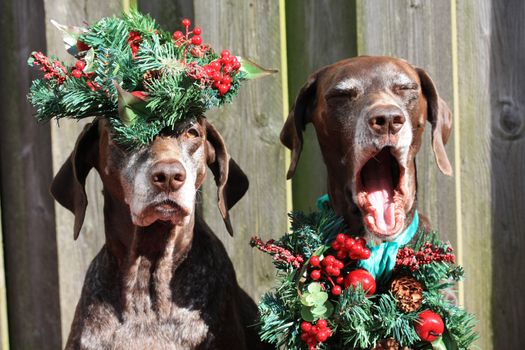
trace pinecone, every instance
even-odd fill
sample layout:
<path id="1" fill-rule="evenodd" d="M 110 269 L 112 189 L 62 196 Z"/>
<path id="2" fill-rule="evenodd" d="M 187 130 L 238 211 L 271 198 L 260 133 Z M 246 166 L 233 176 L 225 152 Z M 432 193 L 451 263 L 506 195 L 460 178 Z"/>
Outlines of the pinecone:
<path id="1" fill-rule="evenodd" d="M 410 276 L 401 276 L 393 279 L 390 286 L 390 290 L 397 300 L 397 307 L 402 311 L 406 313 L 415 311 L 420 308 L 423 302 L 423 289 L 421 283 L 414 278 Z"/>
<path id="2" fill-rule="evenodd" d="M 159 70 L 149 70 L 144 73 L 143 78 L 144 82 L 151 83 L 151 81 L 155 79 L 159 79 L 161 75 L 161 71 Z"/>
<path id="3" fill-rule="evenodd" d="M 400 347 L 400 346 L 394 338 L 387 338 L 389 339 L 384 339 L 379 341 L 372 350 L 413 350 L 407 347 Z"/>
<path id="4" fill-rule="evenodd" d="M 387 339 L 383 339 L 376 343 L 375 347 L 370 350 L 399 350 L 399 345 L 395 339 L 393 338 L 389 338 Z"/>

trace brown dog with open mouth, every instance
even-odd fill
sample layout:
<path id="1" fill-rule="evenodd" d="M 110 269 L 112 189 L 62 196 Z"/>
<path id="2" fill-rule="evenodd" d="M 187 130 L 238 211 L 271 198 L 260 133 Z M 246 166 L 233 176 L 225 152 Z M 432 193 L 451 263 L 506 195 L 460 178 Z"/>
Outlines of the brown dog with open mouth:
<path id="1" fill-rule="evenodd" d="M 165 349 L 259 349 L 261 345 L 254 325 L 257 319 L 257 306 L 238 285 L 233 267 L 222 244 L 195 210 L 196 194 L 204 180 L 207 166 L 212 170 L 218 189 L 219 208 L 230 234 L 232 230 L 227 211 L 245 194 L 249 182 L 241 170 L 229 156 L 221 136 L 204 117 L 182 125 L 178 130 L 166 130 L 156 137 L 150 145 L 130 151 L 115 143 L 107 119 L 97 120 L 87 126 L 79 137 L 75 149 L 57 174 L 52 185 L 52 192 L 57 201 L 75 214 L 75 238 L 79 234 L 84 218 L 87 202 L 84 186 L 87 175 L 93 167 L 98 171 L 103 183 L 105 229 L 106 243 L 90 265 L 65 349 L 120 349 L 124 350 Z"/>
<path id="2" fill-rule="evenodd" d="M 308 122 L 313 123 L 328 172 L 328 192 L 332 205 L 337 213 L 343 217 L 353 232 L 360 232 L 363 226 L 367 239 L 392 241 L 411 224 L 416 208 L 416 171 L 415 156 L 420 147 L 426 121 L 430 122 L 432 129 L 432 146 L 438 167 L 446 175 L 452 175 L 452 169 L 444 148 L 451 130 L 451 113 L 445 102 L 441 99 L 431 78 L 423 69 L 417 68 L 403 60 L 390 57 L 361 56 L 341 61 L 323 68 L 312 74 L 300 91 L 281 133 L 281 142 L 292 151 L 292 159 L 287 178 L 293 177 L 302 148 L 303 141 L 302 132 Z"/>

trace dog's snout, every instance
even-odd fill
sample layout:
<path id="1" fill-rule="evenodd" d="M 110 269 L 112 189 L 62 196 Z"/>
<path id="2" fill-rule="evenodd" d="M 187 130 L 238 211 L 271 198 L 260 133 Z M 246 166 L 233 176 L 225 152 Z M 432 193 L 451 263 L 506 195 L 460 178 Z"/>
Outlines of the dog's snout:
<path id="1" fill-rule="evenodd" d="M 382 135 L 390 133 L 395 135 L 402 128 L 405 123 L 406 119 L 400 109 L 396 107 L 381 107 L 371 110 L 369 116 L 368 123 L 369 127 L 375 134 Z"/>
<path id="2" fill-rule="evenodd" d="M 154 186 L 163 191 L 170 192 L 176 191 L 184 184 L 186 177 L 186 171 L 184 167 L 181 162 L 177 161 L 170 161 L 168 162 L 159 162 L 154 165 L 151 172 L 151 181 Z"/>

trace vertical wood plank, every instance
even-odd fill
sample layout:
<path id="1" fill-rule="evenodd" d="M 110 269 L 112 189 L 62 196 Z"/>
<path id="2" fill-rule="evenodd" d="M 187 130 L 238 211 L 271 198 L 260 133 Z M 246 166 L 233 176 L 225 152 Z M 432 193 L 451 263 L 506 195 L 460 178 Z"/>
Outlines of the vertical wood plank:
<path id="1" fill-rule="evenodd" d="M 90 262 L 99 251 L 105 240 L 103 226 L 103 200 L 101 195 L 102 185 L 94 169 L 87 178 L 86 187 L 89 202 L 83 227 L 77 242 L 73 240 L 73 215 L 55 202 L 57 243 L 58 249 L 61 323 L 62 338 L 65 342 L 69 333 L 71 323 L 84 281 L 84 277 Z M 56 56 L 71 63 L 74 59 L 66 53 L 60 32 L 50 24 L 50 20 L 54 19 L 63 24 L 81 26 L 86 22 L 91 23 L 103 17 L 121 13 L 121 0 L 98 1 L 80 0 L 44 0 L 45 4 L 46 35 L 48 44 L 48 53 Z M 62 120 L 59 126 L 52 122 L 53 173 L 56 173 L 72 151 L 78 135 L 87 121 Z"/>
<path id="2" fill-rule="evenodd" d="M 490 24 L 490 80 L 487 84 L 490 88 L 491 136 L 491 165 L 489 170 L 492 177 L 491 183 L 492 217 L 492 323 L 494 335 L 493 346 L 499 349 L 517 349 L 523 347 L 523 321 L 525 317 L 525 300 L 522 295 L 525 288 L 525 274 L 523 268 L 525 264 L 525 221 L 524 217 L 525 209 L 525 119 L 525 48 L 525 2 L 517 0 L 511 1 L 492 1 Z M 483 30 L 483 38 L 488 33 Z M 476 190 L 485 190 L 482 186 Z M 483 15 L 482 20 L 488 19 Z"/>
<path id="3" fill-rule="evenodd" d="M 356 55 L 356 44 L 355 1 L 339 0 L 335 1 L 323 0 L 292 0 L 286 2 L 286 23 L 288 59 L 289 105 L 293 106 L 297 94 L 309 75 L 321 67 Z M 293 202 L 294 210 L 300 210 L 309 211 L 315 208 L 316 199 L 327 191 L 327 184 L 326 171 L 313 126 L 308 124 L 304 137 L 303 149 L 293 182 Z"/>
<path id="4" fill-rule="evenodd" d="M 2 51 L 0 67 L 0 94 L 4 97 L 0 107 L 0 116 L 2 124 L 0 128 L 0 157 L 1 161 L 0 188 L 2 200 L 2 216 L 7 290 L 10 344 L 13 349 L 58 349 L 61 345 L 58 282 L 53 203 L 48 191 L 51 175 L 50 135 L 49 126 L 38 125 L 32 116 L 33 112 L 26 98 L 31 81 L 39 75 L 38 71 L 29 69 L 27 59 L 32 50 L 45 51 L 44 20 L 44 1 L 7 0 L 0 2 L 0 39 L 2 43 Z"/>
<path id="5" fill-rule="evenodd" d="M 8 322 L 7 312 L 8 306 L 6 296 L 5 264 L 4 263 L 4 244 L 2 226 L 2 219 L 1 214 L 2 210 L 1 203 L 1 197 L 0 199 L 0 261 L 0 350 L 9 350 L 9 338 L 8 329 L 9 331 Z"/>
<path id="6" fill-rule="evenodd" d="M 437 86 L 439 93 L 452 109 L 453 100 L 452 85 L 452 60 L 450 55 L 451 41 L 450 3 L 446 1 L 423 1 L 419 0 L 401 1 L 391 1 L 387 0 L 371 1 L 358 0 L 357 5 L 358 37 L 358 55 L 382 55 L 400 57 L 428 71 Z M 440 173 L 436 165 L 430 144 L 430 125 L 427 125 L 422 147 L 416 158 L 418 182 L 418 209 L 430 218 L 433 228 L 439 231 L 442 238 L 448 239 L 455 245 L 456 220 L 454 179 L 447 177 Z M 454 144 L 452 136 L 446 147 L 448 156 L 454 169 Z"/>
<path id="7" fill-rule="evenodd" d="M 181 20 L 184 18 L 194 19 L 194 15 L 193 0 L 159 0 L 155 1 L 143 0 L 138 0 L 137 7 L 139 11 L 145 14 L 150 14 L 163 29 L 170 31 L 181 30 Z"/>
<path id="8" fill-rule="evenodd" d="M 220 109 L 208 112 L 207 116 L 222 134 L 231 155 L 247 174 L 250 180 L 250 188 L 247 194 L 231 212 L 235 234 L 233 238 L 229 236 L 219 215 L 216 203 L 216 189 L 209 177 L 203 192 L 203 209 L 206 220 L 225 245 L 234 264 L 240 284 L 251 295 L 256 299 L 272 285 L 273 275 L 270 259 L 247 246 L 251 235 L 257 234 L 266 239 L 277 236 L 285 232 L 287 227 L 286 206 L 285 164 L 284 149 L 280 146 L 278 136 L 283 122 L 282 79 L 276 74 L 259 80 L 245 82 L 239 95 L 232 104 Z M 219 51 L 226 48 L 239 55 L 245 56 L 266 67 L 281 69 L 279 1 L 270 0 L 260 1 L 233 1 L 195 0 L 195 22 L 203 28 L 203 39 Z"/>
<path id="9" fill-rule="evenodd" d="M 456 1 L 457 23 L 458 72 L 459 115 L 457 121 L 459 147 L 461 199 L 461 226 L 459 227 L 463 254 L 461 262 L 465 268 L 467 277 L 464 283 L 464 297 L 465 307 L 476 315 L 479 321 L 478 329 L 481 338 L 477 343 L 480 348 L 487 349 L 493 348 L 492 337 L 492 312 L 499 312 L 491 305 L 493 264 L 492 245 L 492 232 L 493 218 L 492 214 L 491 145 L 491 99 L 489 70 L 490 64 L 490 38 L 491 26 L 490 22 L 491 0 L 482 1 Z M 498 344 L 497 348 L 508 348 L 503 346 Z M 515 279 L 516 275 L 507 278 Z"/>

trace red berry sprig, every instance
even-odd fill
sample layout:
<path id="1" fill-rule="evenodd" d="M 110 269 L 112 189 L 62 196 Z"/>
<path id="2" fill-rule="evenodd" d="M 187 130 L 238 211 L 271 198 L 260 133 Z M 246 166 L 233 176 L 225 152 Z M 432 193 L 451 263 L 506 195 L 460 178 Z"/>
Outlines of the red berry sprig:
<path id="1" fill-rule="evenodd" d="M 186 29 L 184 34 L 182 31 L 175 31 L 172 36 L 176 46 L 180 46 L 183 44 L 191 44 L 199 47 L 202 43 L 202 36 L 201 38 L 202 30 L 200 27 L 196 26 L 191 31 L 190 29 L 191 21 L 185 17 L 181 22 L 182 26 Z"/>
<path id="2" fill-rule="evenodd" d="M 328 338 L 332 335 L 332 330 L 328 326 L 327 321 L 323 319 L 319 319 L 316 324 L 313 324 L 305 321 L 301 323 L 301 328 L 302 332 L 300 337 L 302 341 L 306 343 L 309 350 L 315 350 L 318 344 L 326 342 Z"/>
<path id="3" fill-rule="evenodd" d="M 341 233 L 336 236 L 336 239 L 332 242 L 331 246 L 336 252 L 336 256 L 340 259 L 344 259 L 348 257 L 353 260 L 367 260 L 370 256 L 370 250 L 366 246 L 366 241 L 362 237 L 354 238 Z"/>
<path id="4" fill-rule="evenodd" d="M 453 248 L 449 246 L 445 248 L 437 247 L 428 242 L 423 245 L 419 251 L 415 252 L 413 249 L 406 247 L 399 249 L 396 259 L 396 269 L 404 267 L 408 268 L 412 271 L 419 270 L 420 266 L 434 262 L 438 262 L 455 263 L 455 256 L 453 253 Z"/>
<path id="5" fill-rule="evenodd" d="M 225 95 L 231 88 L 234 76 L 239 72 L 241 65 L 238 59 L 227 50 L 223 50 L 219 59 L 213 61 L 208 64 L 201 67 L 199 66 L 193 66 L 189 74 L 191 76 L 195 79 L 200 81 L 204 85 L 210 85 L 217 90 L 221 96 Z"/>
<path id="6" fill-rule="evenodd" d="M 30 63 L 34 66 L 40 66 L 40 70 L 44 73 L 44 79 L 48 80 L 52 80 L 54 79 L 57 85 L 61 85 L 65 80 L 67 76 L 67 71 L 65 67 L 57 60 L 50 61 L 51 59 L 40 52 L 33 52 L 31 55 L 32 63 Z"/>
<path id="7" fill-rule="evenodd" d="M 275 244 L 273 239 L 265 243 L 258 237 L 255 236 L 250 239 L 250 245 L 257 248 L 262 251 L 274 256 L 273 259 L 278 262 L 291 265 L 295 268 L 300 268 L 304 261 L 303 257 L 299 255 L 294 255 L 288 250 Z"/>

